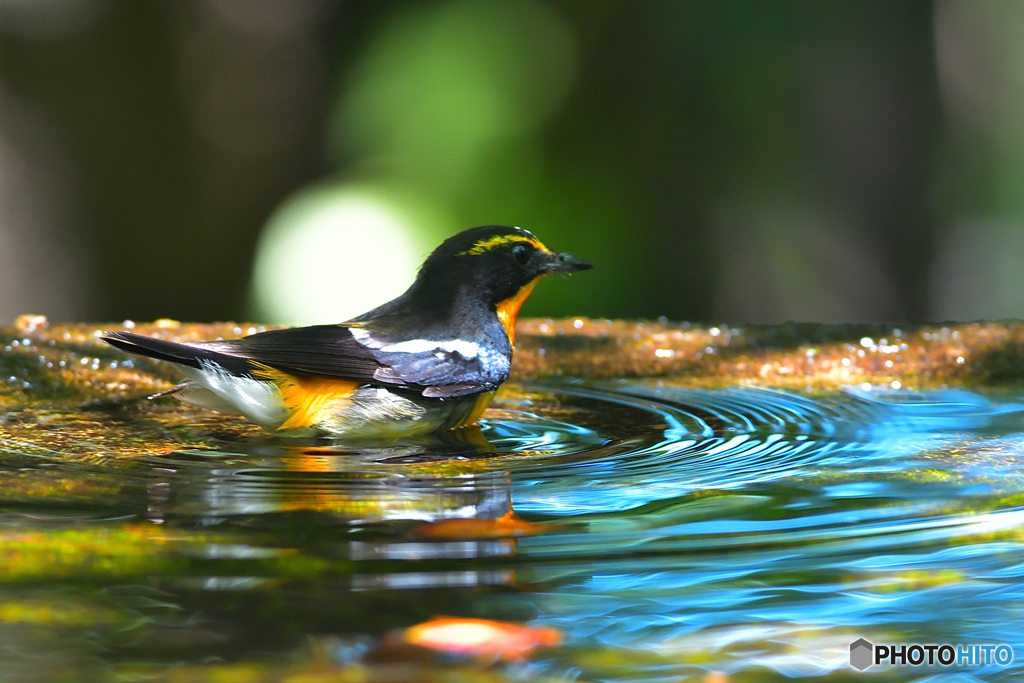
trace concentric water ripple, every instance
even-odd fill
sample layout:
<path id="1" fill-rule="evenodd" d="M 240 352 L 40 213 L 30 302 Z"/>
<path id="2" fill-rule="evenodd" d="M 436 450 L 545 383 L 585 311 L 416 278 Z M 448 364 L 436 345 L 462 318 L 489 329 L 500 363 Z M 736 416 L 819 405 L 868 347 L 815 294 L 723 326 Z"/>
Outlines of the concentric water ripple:
<path id="1" fill-rule="evenodd" d="M 220 451 L 180 451 L 161 457 L 140 459 L 135 466 L 151 468 L 172 484 L 177 479 L 189 485 L 172 487 L 179 497 L 161 508 L 206 512 L 214 515 L 263 513 L 300 507 L 304 498 L 323 508 L 333 496 L 336 512 L 343 513 L 347 502 L 395 498 L 411 518 L 445 517 L 454 508 L 463 516 L 479 516 L 474 497 L 494 498 L 496 488 L 508 508 L 512 488 L 518 512 L 559 515 L 615 512 L 700 490 L 736 488 L 808 474 L 815 467 L 848 462 L 855 452 L 865 460 L 877 454 L 879 426 L 900 412 L 874 397 L 847 396 L 825 403 L 787 393 L 762 390 L 671 390 L 621 383 L 611 386 L 529 386 L 519 399 L 499 401 L 480 429 L 385 444 L 318 442 L 260 439 Z M 378 519 L 398 519 L 403 513 L 383 504 Z M 928 413 L 928 420 L 950 408 L 944 401 Z M 193 474 L 203 472 L 206 486 L 196 489 Z M 366 505 L 354 505 L 369 522 Z"/>
<path id="2" fill-rule="evenodd" d="M 1016 404 L 994 405 L 980 396 L 958 391 L 927 397 L 906 392 L 852 391 L 824 400 L 783 392 L 756 389 L 706 390 L 656 388 L 650 385 L 620 382 L 610 387 L 564 389 L 560 395 L 566 401 L 587 403 L 606 401 L 647 413 L 664 423 L 660 431 L 646 430 L 644 441 L 622 436 L 584 458 L 532 461 L 526 468 L 513 470 L 515 478 L 529 478 L 530 486 L 516 491 L 517 509 L 548 514 L 574 514 L 625 510 L 654 501 L 709 489 L 736 489 L 771 481 L 796 478 L 831 468 L 903 468 L 899 458 L 952 442 L 965 429 L 978 429 L 1020 409 Z M 583 487 L 576 477 L 585 473 Z"/>

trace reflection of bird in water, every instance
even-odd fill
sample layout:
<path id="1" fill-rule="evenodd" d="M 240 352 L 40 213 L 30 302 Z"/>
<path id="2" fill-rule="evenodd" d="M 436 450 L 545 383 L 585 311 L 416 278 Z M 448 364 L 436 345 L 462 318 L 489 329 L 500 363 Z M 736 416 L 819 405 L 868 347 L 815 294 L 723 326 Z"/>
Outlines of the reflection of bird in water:
<path id="1" fill-rule="evenodd" d="M 419 540 L 472 539 L 503 539 L 562 528 L 556 524 L 534 524 L 517 518 L 512 508 L 512 482 L 507 472 L 493 469 L 498 452 L 476 425 L 436 434 L 381 440 L 259 439 L 234 445 L 232 452 L 205 451 L 192 457 L 186 452 L 169 454 L 159 460 L 150 489 L 149 507 L 151 516 L 165 519 L 180 514 L 218 520 L 235 515 L 306 513 L 325 513 L 333 523 L 366 525 L 399 523 L 402 536 Z M 361 546 L 354 544 L 353 553 L 358 554 Z"/>
<path id="2" fill-rule="evenodd" d="M 511 483 L 506 473 L 493 471 L 486 463 L 498 453 L 476 425 L 459 430 L 386 440 L 258 439 L 233 445 L 230 452 L 205 451 L 194 458 L 187 453 L 172 453 L 161 459 L 154 474 L 167 482 L 152 490 L 161 492 L 160 517 L 179 512 L 217 518 L 238 515 L 308 512 L 328 513 L 333 522 L 350 522 L 362 525 L 383 522 L 426 522 L 455 517 L 499 518 L 511 509 Z M 174 469 L 174 477 L 162 474 Z"/>
<path id="3" fill-rule="evenodd" d="M 386 437 L 433 433 L 474 424 L 509 374 L 517 313 L 539 279 L 557 273 L 566 273 L 590 268 L 590 263 L 570 255 L 551 252 L 528 231 L 510 227 L 487 226 L 467 230 L 445 241 L 426 260 L 412 286 L 402 296 L 346 323 L 269 331 L 237 340 L 181 344 L 124 332 L 109 333 L 102 339 L 121 350 L 172 362 L 190 380 L 166 393 L 207 408 L 241 414 L 268 430 L 295 435 L 324 434 L 340 437 Z"/>
<path id="4" fill-rule="evenodd" d="M 365 463 L 383 464 L 426 465 L 433 463 L 438 466 L 434 470 L 440 473 L 452 469 L 461 474 L 473 468 L 465 466 L 472 461 L 497 455 L 497 451 L 493 444 L 486 438 L 476 423 L 460 429 L 421 435 L 413 435 L 386 440 L 344 440 L 334 439 L 327 443 L 322 440 L 308 440 L 308 446 L 294 446 L 290 443 L 281 444 L 289 454 L 282 457 L 291 462 L 301 463 L 300 468 L 310 471 L 336 471 L 340 464 L 337 455 L 357 456 Z"/>

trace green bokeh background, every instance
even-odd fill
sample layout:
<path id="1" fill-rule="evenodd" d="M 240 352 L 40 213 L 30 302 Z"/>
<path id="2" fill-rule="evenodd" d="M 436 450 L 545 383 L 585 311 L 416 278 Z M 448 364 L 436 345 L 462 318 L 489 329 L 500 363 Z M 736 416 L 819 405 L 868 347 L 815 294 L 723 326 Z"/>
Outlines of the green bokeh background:
<path id="1" fill-rule="evenodd" d="M 549 245 L 587 256 L 598 266 L 592 273 L 539 287 L 525 314 L 775 322 L 790 319 L 833 321 L 963 319 L 1024 315 L 1024 206 L 1017 182 L 1024 174 L 1019 95 L 1024 56 L 1013 38 L 1024 19 L 1014 4 L 979 1 L 673 2 L 454 0 L 410 3 L 313 0 L 149 0 L 0 0 L 0 141 L 6 140 L 11 172 L 39 191 L 29 209 L 60 207 L 42 221 L 52 244 L 64 245 L 77 275 L 62 286 L 80 293 L 74 302 L 57 294 L 32 298 L 56 282 L 45 266 L 26 268 L 27 294 L 0 291 L 0 312 L 8 317 L 26 308 L 58 318 L 211 320 L 261 317 L 251 275 L 261 233 L 280 207 L 307 193 L 369 187 L 400 204 L 415 198 L 419 242 L 432 244 L 458 229 L 491 222 L 530 228 Z M 389 253 L 362 249 L 338 256 L 387 264 Z M 5 228 L 18 238 L 16 218 Z"/>

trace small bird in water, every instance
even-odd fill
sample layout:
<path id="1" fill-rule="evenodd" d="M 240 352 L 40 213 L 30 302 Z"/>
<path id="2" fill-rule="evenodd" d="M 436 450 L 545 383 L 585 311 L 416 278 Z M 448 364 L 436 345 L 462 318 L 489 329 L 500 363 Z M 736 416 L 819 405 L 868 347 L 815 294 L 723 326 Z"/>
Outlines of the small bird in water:
<path id="1" fill-rule="evenodd" d="M 459 428 L 476 422 L 510 372 L 517 314 L 539 280 L 549 275 L 591 269 L 591 263 L 569 254 L 552 252 L 527 230 L 500 225 L 472 228 L 446 240 L 427 258 L 410 288 L 403 295 L 348 322 L 268 331 L 236 340 L 189 343 L 178 343 L 125 332 L 106 333 L 102 340 L 121 350 L 173 363 L 189 380 L 156 396 L 173 395 L 188 402 L 222 412 L 240 414 L 270 431 L 300 436 L 319 434 L 337 437 L 365 438 L 409 436 Z"/>

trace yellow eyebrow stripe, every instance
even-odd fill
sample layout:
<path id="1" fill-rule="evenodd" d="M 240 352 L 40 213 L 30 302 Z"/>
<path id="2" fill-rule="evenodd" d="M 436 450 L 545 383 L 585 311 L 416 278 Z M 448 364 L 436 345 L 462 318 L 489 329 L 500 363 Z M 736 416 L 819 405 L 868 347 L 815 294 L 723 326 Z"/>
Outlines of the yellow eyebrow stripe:
<path id="1" fill-rule="evenodd" d="M 471 248 L 457 254 L 457 256 L 478 255 L 495 248 L 507 244 L 517 242 L 522 242 L 530 244 L 539 250 L 545 252 L 550 252 L 540 241 L 535 238 L 522 235 L 514 235 L 500 235 L 476 242 Z"/>

